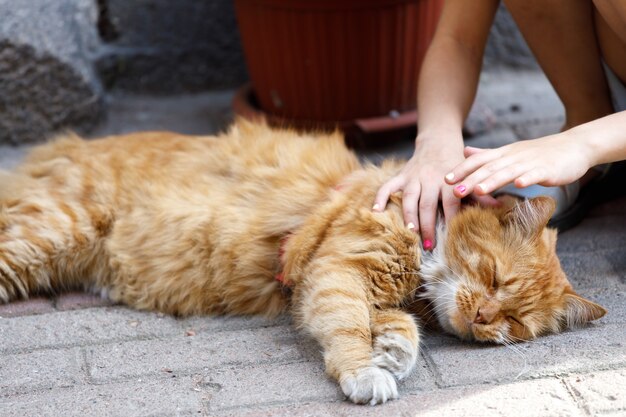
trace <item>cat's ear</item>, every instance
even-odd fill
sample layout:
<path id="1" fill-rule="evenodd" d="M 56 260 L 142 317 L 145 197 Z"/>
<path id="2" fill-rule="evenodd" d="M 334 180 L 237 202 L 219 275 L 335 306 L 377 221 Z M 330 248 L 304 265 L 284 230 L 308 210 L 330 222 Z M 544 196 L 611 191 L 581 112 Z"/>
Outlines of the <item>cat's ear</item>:
<path id="1" fill-rule="evenodd" d="M 504 213 L 501 220 L 503 224 L 514 227 L 526 235 L 531 236 L 536 236 L 546 226 L 556 207 L 556 203 L 554 199 L 544 196 L 537 197 L 521 201 L 516 204 Z"/>
<path id="2" fill-rule="evenodd" d="M 565 305 L 565 318 L 567 327 L 575 327 L 600 318 L 604 316 L 607 312 L 603 307 L 574 293 L 564 293 Z"/>

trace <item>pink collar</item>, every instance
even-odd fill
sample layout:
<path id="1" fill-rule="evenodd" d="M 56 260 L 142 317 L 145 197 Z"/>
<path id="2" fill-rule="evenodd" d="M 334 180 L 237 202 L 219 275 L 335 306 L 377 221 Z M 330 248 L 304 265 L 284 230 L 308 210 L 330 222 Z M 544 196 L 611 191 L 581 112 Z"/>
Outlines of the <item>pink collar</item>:
<path id="1" fill-rule="evenodd" d="M 283 258 L 285 253 L 285 247 L 289 238 L 291 237 L 291 232 L 280 239 L 279 254 L 279 259 L 281 266 L 281 271 L 275 275 L 275 279 L 283 285 L 290 288 L 293 284 L 287 281 L 282 268 L 284 264 Z"/>

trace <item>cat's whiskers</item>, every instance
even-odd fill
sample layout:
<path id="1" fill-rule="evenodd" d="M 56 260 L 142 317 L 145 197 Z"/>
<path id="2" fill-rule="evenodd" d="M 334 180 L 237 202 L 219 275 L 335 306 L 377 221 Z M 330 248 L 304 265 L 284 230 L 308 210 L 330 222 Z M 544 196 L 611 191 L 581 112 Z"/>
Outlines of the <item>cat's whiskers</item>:
<path id="1" fill-rule="evenodd" d="M 518 379 L 524 374 L 528 371 L 528 363 L 527 356 L 520 347 L 515 344 L 517 343 L 511 339 L 516 338 L 510 334 L 506 334 L 503 330 L 500 334 L 499 342 L 508 349 L 512 351 L 517 355 L 520 356 L 523 361 L 523 369 L 515 376 L 514 380 Z"/>
<path id="2" fill-rule="evenodd" d="M 437 311 L 435 307 L 431 308 L 427 316 L 423 318 L 427 321 L 432 319 L 432 318 L 437 316 Z M 451 305 L 456 303 L 453 301 L 447 301 L 440 304 L 439 305 L 447 310 Z M 433 302 L 429 302 L 431 303 L 427 304 L 426 308 L 429 308 Z"/>

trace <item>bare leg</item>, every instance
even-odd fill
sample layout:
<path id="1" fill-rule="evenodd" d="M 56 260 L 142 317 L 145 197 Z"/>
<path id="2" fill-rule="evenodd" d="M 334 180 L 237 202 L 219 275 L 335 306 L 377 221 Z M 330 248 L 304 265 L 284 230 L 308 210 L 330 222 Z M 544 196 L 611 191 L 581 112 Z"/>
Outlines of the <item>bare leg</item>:
<path id="1" fill-rule="evenodd" d="M 601 63 L 601 55 L 595 30 L 594 19 L 594 6 L 590 0 L 504 0 L 507 6 L 543 70 L 555 89 L 565 107 L 566 113 L 565 129 L 602 117 L 613 112 L 609 91 Z"/>
<path id="2" fill-rule="evenodd" d="M 594 0 L 595 10 L 595 25 L 598 40 L 603 59 L 606 63 L 623 83 L 626 83 L 626 4 L 615 1 L 599 0 Z"/>

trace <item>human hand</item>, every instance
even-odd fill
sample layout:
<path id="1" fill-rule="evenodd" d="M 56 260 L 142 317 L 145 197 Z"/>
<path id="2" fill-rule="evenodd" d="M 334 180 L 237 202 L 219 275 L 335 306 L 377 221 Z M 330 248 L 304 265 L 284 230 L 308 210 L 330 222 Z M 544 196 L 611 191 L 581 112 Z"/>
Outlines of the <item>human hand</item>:
<path id="1" fill-rule="evenodd" d="M 455 196 L 451 187 L 447 186 L 444 181 L 444 175 L 463 161 L 462 148 L 462 138 L 459 132 L 459 138 L 452 143 L 448 142 L 446 146 L 442 146 L 441 141 L 433 138 L 418 137 L 414 154 L 401 171 L 381 186 L 376 196 L 373 211 L 383 211 L 391 194 L 398 191 L 402 191 L 402 205 L 404 221 L 408 228 L 420 232 L 424 249 L 429 250 L 433 249 L 435 245 L 435 229 L 439 199 L 442 203 L 444 216 L 447 222 L 458 212 L 460 205 L 460 198 Z M 481 196 L 476 198 L 481 204 L 490 205 L 497 204 L 496 200 L 489 196 Z"/>
<path id="2" fill-rule="evenodd" d="M 536 184 L 547 186 L 555 186 L 568 184 L 582 177 L 593 164 L 590 157 L 592 153 L 582 141 L 573 140 L 565 132 L 542 138 L 522 141 L 494 149 L 481 149 L 470 147 L 465 148 L 464 153 L 467 158 L 447 174 L 445 178 L 447 183 L 451 185 L 458 184 L 454 189 L 454 196 L 461 198 L 471 193 L 485 195 L 513 181 L 516 187 L 521 188 Z"/>

